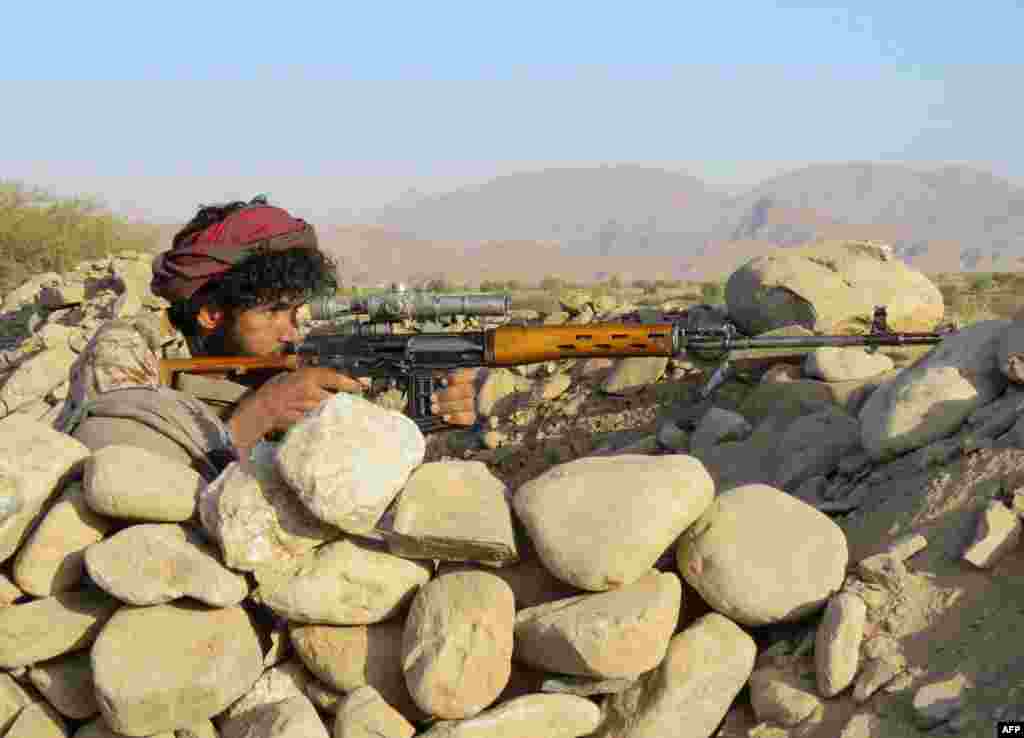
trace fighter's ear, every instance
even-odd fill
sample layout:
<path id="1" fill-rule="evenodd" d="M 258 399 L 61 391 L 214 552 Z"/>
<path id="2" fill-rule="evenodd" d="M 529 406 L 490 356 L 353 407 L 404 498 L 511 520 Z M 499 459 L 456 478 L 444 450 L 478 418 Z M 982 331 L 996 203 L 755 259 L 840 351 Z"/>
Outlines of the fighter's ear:
<path id="1" fill-rule="evenodd" d="M 226 311 L 223 307 L 212 304 L 206 304 L 198 309 L 196 316 L 196 320 L 200 327 L 206 330 L 211 331 L 215 330 L 222 326 L 226 319 L 227 315 Z"/>

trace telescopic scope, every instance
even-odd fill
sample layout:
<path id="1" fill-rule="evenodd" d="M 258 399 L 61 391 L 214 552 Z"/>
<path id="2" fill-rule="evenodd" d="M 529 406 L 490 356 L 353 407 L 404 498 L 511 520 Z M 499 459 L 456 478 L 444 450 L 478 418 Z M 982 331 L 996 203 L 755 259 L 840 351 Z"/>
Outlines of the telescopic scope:
<path id="1" fill-rule="evenodd" d="M 506 294 L 469 294 L 439 295 L 425 292 L 394 289 L 386 293 L 364 297 L 348 298 L 329 296 L 313 298 L 308 304 L 309 318 L 313 320 L 329 321 L 352 315 L 368 315 L 370 322 L 397 322 L 409 319 L 416 320 L 429 320 L 458 315 L 471 316 L 507 316 L 511 308 L 511 297 Z"/>

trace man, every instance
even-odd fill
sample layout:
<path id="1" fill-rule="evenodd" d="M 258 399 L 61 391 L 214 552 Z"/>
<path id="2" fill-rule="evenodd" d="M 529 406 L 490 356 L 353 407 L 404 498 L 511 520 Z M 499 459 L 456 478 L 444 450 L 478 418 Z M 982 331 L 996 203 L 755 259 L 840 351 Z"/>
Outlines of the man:
<path id="1" fill-rule="evenodd" d="M 313 226 L 258 198 L 250 202 L 205 207 L 174 237 L 172 247 L 154 260 L 151 291 L 172 303 L 168 311 L 108 322 L 100 328 L 71 369 L 69 396 L 57 426 L 94 450 L 113 443 L 134 445 L 190 463 L 208 478 L 234 458 L 246 459 L 253 446 L 269 433 L 284 431 L 337 391 L 362 393 L 369 385 L 328 367 L 306 367 L 277 375 L 255 388 L 224 379 L 192 378 L 207 393 L 176 392 L 160 387 L 159 364 L 161 358 L 273 355 L 300 338 L 297 309 L 314 294 L 331 293 L 337 288 L 336 264 L 319 249 Z M 475 422 L 476 369 L 456 371 L 447 376 L 447 387 L 434 395 L 432 410 L 454 425 L 468 426 Z"/>

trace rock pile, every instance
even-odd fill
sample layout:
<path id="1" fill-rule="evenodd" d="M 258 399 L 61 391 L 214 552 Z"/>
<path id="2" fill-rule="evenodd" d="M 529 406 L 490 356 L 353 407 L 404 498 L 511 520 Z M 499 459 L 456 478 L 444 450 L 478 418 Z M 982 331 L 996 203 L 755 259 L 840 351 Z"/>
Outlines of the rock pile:
<path id="1" fill-rule="evenodd" d="M 3 335 L 21 339 L 12 349 L 0 353 L 0 417 L 19 412 L 47 423 L 57 418 L 66 398 L 69 370 L 76 357 L 103 323 L 112 319 L 132 315 L 142 310 L 159 310 L 168 306 L 168 302 L 149 293 L 152 255 L 135 252 L 124 252 L 118 256 L 84 263 L 68 274 L 46 273 L 35 277 L 4 298 L 0 311 L 0 331 Z"/>
<path id="2" fill-rule="evenodd" d="M 649 434 L 627 434 L 511 486 L 500 475 L 496 457 L 531 436 L 556 437 L 599 396 L 635 398 L 652 386 L 685 381 L 693 367 L 680 360 L 583 361 L 491 371 L 481 392 L 481 411 L 489 419 L 476 447 L 433 461 L 427 440 L 407 417 L 354 395 L 334 396 L 275 444 L 264 443 L 207 485 L 193 470 L 127 445 L 94 452 L 48 426 L 57 383 L 40 396 L 4 392 L 25 366 L 56 349 L 20 346 L 0 390 L 8 409 L 0 430 L 0 735 L 31 738 L 143 736 L 247 738 L 429 736 L 433 738 L 835 736 L 909 735 L 901 713 L 884 709 L 885 700 L 904 693 L 912 730 L 968 731 L 984 690 L 1013 677 L 1011 661 L 989 674 L 935 673 L 911 638 L 950 596 L 913 570 L 941 558 L 962 577 L 984 577 L 1019 555 L 1024 461 L 1019 480 L 990 455 L 1024 446 L 1023 400 L 1010 355 L 1024 335 L 1024 321 L 988 321 L 962 330 L 908 369 L 855 349 L 809 351 L 801 372 L 773 369 L 731 407 L 669 407 Z M 990 458 L 994 480 L 955 536 L 923 513 L 903 531 L 870 510 L 943 485 L 920 477 L 957 460 L 968 465 Z M 66 308 L 75 279 L 47 277 L 46 289 L 67 289 L 55 311 L 36 311 L 35 337 L 58 324 L 80 338 L 96 327 L 85 317 L 105 314 L 88 301 Z M 532 316 L 540 322 L 610 320 L 636 310 L 575 295 L 561 316 Z M 94 294 L 113 303 L 137 292 L 120 276 Z M 116 260 L 99 270 L 107 279 L 121 268 Z"/>

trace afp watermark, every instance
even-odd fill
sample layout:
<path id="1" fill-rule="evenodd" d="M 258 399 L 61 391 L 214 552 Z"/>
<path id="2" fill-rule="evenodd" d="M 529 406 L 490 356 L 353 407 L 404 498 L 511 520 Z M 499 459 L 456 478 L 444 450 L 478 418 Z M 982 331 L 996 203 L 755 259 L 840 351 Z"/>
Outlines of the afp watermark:
<path id="1" fill-rule="evenodd" d="M 999 737 L 1006 736 L 1015 736 L 1024 738 L 1024 721 L 1001 721 L 997 723 L 995 736 Z"/>

